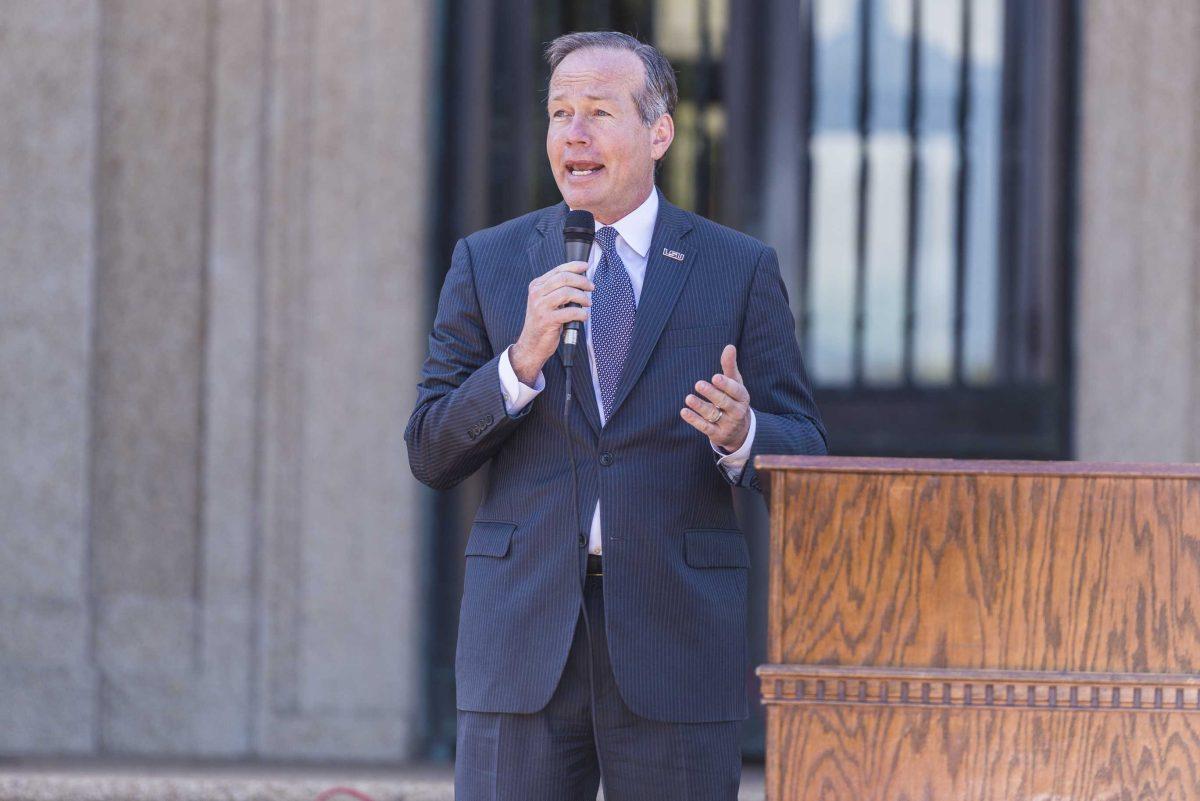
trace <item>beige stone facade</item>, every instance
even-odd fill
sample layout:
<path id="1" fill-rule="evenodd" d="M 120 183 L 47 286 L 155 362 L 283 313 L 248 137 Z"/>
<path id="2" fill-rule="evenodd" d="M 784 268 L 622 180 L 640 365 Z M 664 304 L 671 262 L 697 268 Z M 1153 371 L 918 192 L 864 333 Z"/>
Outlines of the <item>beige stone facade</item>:
<path id="1" fill-rule="evenodd" d="M 1076 400 L 1075 419 L 1076 458 L 1088 460 L 1200 462 L 1200 101 L 1200 6 L 1192 0 L 1159 0 L 1133 4 L 1118 0 L 1090 0 L 1083 5 L 1077 253 L 1074 343 Z"/>
<path id="2" fill-rule="evenodd" d="M 428 214 L 431 8 L 422 2 L 216 0 L 209 2 L 14 0 L 0 7 L 0 255 L 0 754 L 108 754 L 377 759 L 404 758 L 418 745 L 422 661 L 420 651 L 421 489 L 408 473 L 402 435 L 427 334 L 424 256 Z"/>
<path id="3" fill-rule="evenodd" d="M 0 5 L 0 468 L 0 757 L 73 755 L 397 760 L 417 752 L 420 734 L 422 572 L 428 494 L 408 473 L 402 435 L 425 351 L 433 270 L 425 260 L 430 247 L 436 3 L 419 0 L 8 0 Z M 1083 0 L 1074 323 L 1076 458 L 1200 462 L 1200 7 L 1192 0 Z"/>

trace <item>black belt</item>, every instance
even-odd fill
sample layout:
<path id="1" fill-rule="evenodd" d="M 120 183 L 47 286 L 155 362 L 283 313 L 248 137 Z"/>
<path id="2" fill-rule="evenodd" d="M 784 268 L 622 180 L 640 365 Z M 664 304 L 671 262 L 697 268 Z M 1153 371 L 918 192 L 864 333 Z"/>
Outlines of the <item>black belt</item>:
<path id="1" fill-rule="evenodd" d="M 587 559 L 587 575 L 592 576 L 601 576 L 603 572 L 602 567 L 602 559 L 601 555 L 593 554 L 589 553 Z"/>

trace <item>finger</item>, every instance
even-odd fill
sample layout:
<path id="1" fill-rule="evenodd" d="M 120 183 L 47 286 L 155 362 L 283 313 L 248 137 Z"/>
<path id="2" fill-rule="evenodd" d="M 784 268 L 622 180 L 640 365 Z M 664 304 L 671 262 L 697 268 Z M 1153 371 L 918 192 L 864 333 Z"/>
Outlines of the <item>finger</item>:
<path id="1" fill-rule="evenodd" d="M 593 283 L 585 276 L 564 270 L 560 270 L 537 279 L 539 290 L 539 294 L 546 295 L 561 287 L 568 286 L 588 291 L 594 289 Z"/>
<path id="2" fill-rule="evenodd" d="M 555 275 L 552 279 L 547 282 L 548 291 L 560 287 L 567 286 L 589 291 L 594 290 L 594 284 L 586 276 L 564 271 Z"/>
<path id="3" fill-rule="evenodd" d="M 587 307 L 565 306 L 558 309 L 554 309 L 548 314 L 551 321 L 557 324 L 562 324 L 572 320 L 576 320 L 582 322 L 586 320 L 589 313 Z"/>
<path id="4" fill-rule="evenodd" d="M 724 392 L 735 401 L 748 404 L 750 399 L 748 391 L 743 384 L 723 374 L 715 374 L 712 379 L 713 384 Z"/>
<path id="5" fill-rule="evenodd" d="M 574 274 L 585 273 L 589 264 L 585 261 L 571 261 L 558 265 L 546 273 L 547 276 L 559 272 L 568 272 Z"/>
<path id="6" fill-rule="evenodd" d="M 729 344 L 724 347 L 721 356 L 721 362 L 723 374 L 741 383 L 742 378 L 736 362 L 737 351 L 735 345 Z"/>
<path id="7" fill-rule="evenodd" d="M 710 402 L 719 408 L 728 411 L 731 406 L 735 401 L 731 396 L 712 384 L 706 381 L 698 381 L 695 386 L 696 391 L 702 395 Z"/>
<path id="8" fill-rule="evenodd" d="M 587 267 L 586 262 L 568 262 L 559 265 L 533 279 L 531 283 L 531 288 L 535 286 L 542 287 L 544 291 L 560 286 L 568 276 L 577 278 L 581 277 L 586 280 L 585 274 Z"/>
<path id="9" fill-rule="evenodd" d="M 548 293 L 545 297 L 547 302 L 551 308 L 557 308 L 567 303 L 574 302 L 586 306 L 590 306 L 592 302 L 590 293 L 584 291 L 573 287 L 565 286 Z"/>
<path id="10" fill-rule="evenodd" d="M 683 408 L 680 412 L 682 418 L 696 429 L 710 438 L 715 435 L 717 431 L 717 427 L 703 419 L 694 411 L 689 408 Z"/>
<path id="11" fill-rule="evenodd" d="M 708 422 L 717 414 L 717 407 L 712 403 L 692 394 L 685 396 L 685 404 Z M 718 426 L 725 418 L 721 418 L 714 426 Z"/>

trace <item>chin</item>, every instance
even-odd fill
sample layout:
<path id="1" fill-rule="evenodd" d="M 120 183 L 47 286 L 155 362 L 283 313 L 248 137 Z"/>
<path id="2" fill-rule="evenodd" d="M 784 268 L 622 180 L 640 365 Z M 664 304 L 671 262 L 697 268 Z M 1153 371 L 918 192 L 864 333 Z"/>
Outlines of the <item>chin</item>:
<path id="1" fill-rule="evenodd" d="M 563 197 L 568 206 L 573 209 L 586 209 L 595 212 L 596 203 L 603 197 L 597 193 L 585 191 L 570 191 L 568 192 L 563 192 Z"/>
<path id="2" fill-rule="evenodd" d="M 594 211 L 594 206 L 598 203 L 602 203 L 611 195 L 612 189 L 610 181 L 599 181 L 587 186 L 571 181 L 570 177 L 564 177 L 559 187 L 565 201 L 573 208 L 585 208 Z"/>

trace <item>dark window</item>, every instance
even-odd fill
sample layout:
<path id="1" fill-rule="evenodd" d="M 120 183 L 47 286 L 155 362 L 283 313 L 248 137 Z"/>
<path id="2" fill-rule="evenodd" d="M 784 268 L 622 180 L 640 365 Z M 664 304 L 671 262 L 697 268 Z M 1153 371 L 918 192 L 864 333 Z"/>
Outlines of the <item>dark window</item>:
<path id="1" fill-rule="evenodd" d="M 769 2 L 731 5 L 725 93 L 729 124 L 727 221 L 762 237 L 780 251 L 804 352 L 835 454 L 1034 458 L 1070 458 L 1068 333 L 1070 166 L 1074 15 L 1072 3 L 1025 0 L 819 0 L 803 3 Z"/>
<path id="2" fill-rule="evenodd" d="M 658 180 L 671 201 L 756 236 L 777 248 L 816 397 L 836 455 L 889 455 L 997 458 L 1071 458 L 1069 332 L 1076 0 L 465 0 L 451 0 L 442 7 L 435 141 L 440 143 L 429 318 L 456 238 L 560 199 L 545 157 L 545 43 L 562 32 L 605 28 L 626 31 L 660 47 L 676 67 L 680 88 L 675 139 Z M 433 758 L 450 758 L 454 741 L 453 665 L 464 539 L 485 478 L 479 475 L 452 492 L 438 494 L 430 533 L 428 751 Z M 735 499 L 752 547 L 751 667 L 764 660 L 766 516 L 759 499 L 738 491 Z M 762 709 L 752 702 L 744 751 L 762 756 Z"/>

